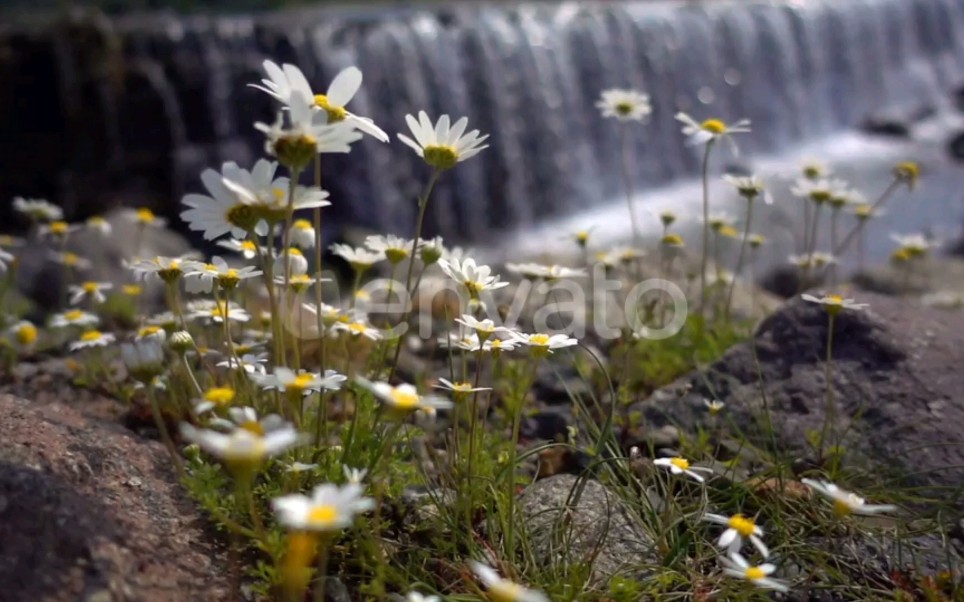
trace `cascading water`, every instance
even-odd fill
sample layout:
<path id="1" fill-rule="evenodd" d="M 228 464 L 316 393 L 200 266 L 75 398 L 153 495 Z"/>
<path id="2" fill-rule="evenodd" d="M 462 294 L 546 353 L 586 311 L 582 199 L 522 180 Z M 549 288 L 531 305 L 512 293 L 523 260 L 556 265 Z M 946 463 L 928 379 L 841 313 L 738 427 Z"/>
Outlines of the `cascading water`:
<path id="1" fill-rule="evenodd" d="M 199 170 L 230 159 L 249 165 L 263 150 L 251 122 L 273 120 L 273 101 L 245 85 L 258 79 L 263 58 L 298 64 L 319 88 L 346 65 L 362 68 L 366 82 L 350 108 L 391 132 L 404 131 L 404 114 L 420 110 L 469 116 L 471 125 L 491 134 L 491 149 L 445 176 L 429 214 L 429 231 L 476 240 L 507 226 L 518 227 L 601 204 L 620 195 L 618 127 L 599 118 L 593 103 L 603 88 L 636 87 L 651 93 L 654 107 L 651 123 L 632 139 L 633 185 L 642 190 L 694 174 L 699 166 L 696 155 L 684 145 L 673 115 L 681 109 L 700 117 L 750 118 L 755 128 L 742 147 L 751 154 L 770 153 L 856 125 L 869 114 L 891 105 L 938 104 L 948 89 L 961 83 L 964 54 L 964 0 L 806 0 L 771 2 L 723 2 L 621 2 L 352 9 L 335 8 L 254 16 L 183 17 L 158 16 L 121 19 L 107 26 L 119 42 L 114 51 L 80 61 L 70 38 L 55 41 L 50 73 L 0 70 L 8 106 L 25 77 L 50 76 L 57 101 L 47 99 L 68 136 L 84 136 L 54 156 L 34 178 L 0 173 L 0 193 L 42 195 L 66 200 L 77 214 L 91 213 L 90 196 L 103 201 L 105 189 L 116 190 L 126 203 L 158 198 L 174 215 L 181 193 L 199 188 Z M 404 146 L 365 140 L 347 157 L 324 157 L 324 185 L 333 193 L 335 221 L 408 233 L 425 169 Z M 34 142 L 30 122 L 4 126 L 0 152 L 5 157 Z"/>

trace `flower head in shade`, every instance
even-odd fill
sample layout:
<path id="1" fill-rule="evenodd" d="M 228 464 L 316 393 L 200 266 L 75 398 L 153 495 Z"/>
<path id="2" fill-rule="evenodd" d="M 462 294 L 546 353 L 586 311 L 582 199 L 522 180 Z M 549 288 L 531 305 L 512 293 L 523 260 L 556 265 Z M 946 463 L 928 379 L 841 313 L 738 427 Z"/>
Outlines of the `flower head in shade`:
<path id="1" fill-rule="evenodd" d="M 762 180 L 756 176 L 752 175 L 748 176 L 736 176 L 729 174 L 724 174 L 723 180 L 735 189 L 739 195 L 748 201 L 753 201 L 760 197 L 768 204 L 772 204 L 772 198 L 766 192 L 764 184 Z"/>
<path id="2" fill-rule="evenodd" d="M 123 218 L 141 227 L 163 227 L 167 225 L 167 220 L 156 215 L 150 208 L 143 207 L 137 208 L 125 208 L 121 214 Z"/>
<path id="3" fill-rule="evenodd" d="M 473 157 L 488 146 L 483 144 L 489 135 L 481 135 L 478 129 L 465 134 L 469 119 L 463 117 L 451 125 L 449 115 L 442 115 L 434 126 L 426 112 L 420 111 L 417 121 L 412 115 L 406 115 L 406 122 L 415 140 L 403 134 L 398 134 L 398 139 L 411 148 L 431 166 L 439 170 L 450 169 L 460 162 Z"/>
<path id="4" fill-rule="evenodd" d="M 122 360 L 129 374 L 136 380 L 145 384 L 150 383 L 157 377 L 164 372 L 165 358 L 162 340 L 148 338 L 130 343 L 121 344 L 121 354 Z"/>
<path id="5" fill-rule="evenodd" d="M 412 251 L 413 241 L 404 239 L 394 235 L 369 235 L 365 241 L 365 246 L 374 253 L 384 256 L 393 265 L 398 263 L 408 258 Z"/>
<path id="6" fill-rule="evenodd" d="M 302 71 L 296 65 L 286 64 L 280 66 L 269 60 L 264 60 L 263 66 L 269 79 L 262 79 L 262 85 L 250 84 L 250 86 L 263 91 L 274 97 L 286 105 L 290 106 L 295 93 L 313 102 L 313 108 L 317 111 L 324 111 L 328 123 L 332 124 L 344 122 L 382 142 L 389 142 L 389 136 L 369 119 L 352 114 L 344 107 L 353 99 L 360 87 L 363 79 L 362 72 L 356 67 L 345 68 L 337 74 L 324 94 L 314 92 Z"/>
<path id="7" fill-rule="evenodd" d="M 77 351 L 81 349 L 107 346 L 115 341 L 115 336 L 109 333 L 105 333 L 95 330 L 88 330 L 81 335 L 78 340 L 71 343 L 68 347 L 70 351 Z"/>
<path id="8" fill-rule="evenodd" d="M 254 241 L 237 239 L 233 237 L 217 241 L 216 245 L 242 255 L 244 259 L 249 260 L 255 258 L 258 253 L 258 249 Z"/>
<path id="9" fill-rule="evenodd" d="M 310 496 L 299 494 L 287 495 L 273 500 L 272 505 L 280 523 L 287 528 L 302 531 L 327 532 L 338 531 L 350 527 L 356 515 L 369 511 L 375 507 L 375 500 L 363 496 L 363 488 L 354 482 L 343 486 L 327 483 L 315 487 Z"/>
<path id="10" fill-rule="evenodd" d="M 726 526 L 727 527 L 718 540 L 717 545 L 728 550 L 729 553 L 739 552 L 745 540 L 749 540 L 765 559 L 769 556 L 769 550 L 762 540 L 763 530 L 757 525 L 753 519 L 737 514 L 730 517 L 708 513 L 704 515 L 703 520 Z"/>
<path id="11" fill-rule="evenodd" d="M 88 281 L 78 285 L 68 285 L 69 301 L 70 305 L 76 305 L 85 299 L 89 299 L 96 303 L 102 303 L 107 299 L 103 291 L 113 289 L 113 284 L 109 282 L 100 282 Z"/>
<path id="12" fill-rule="evenodd" d="M 300 170 L 307 166 L 318 153 L 348 153 L 351 149 L 350 145 L 363 137 L 348 120 L 329 124 L 327 111 L 314 111 L 314 99 L 298 91 L 293 91 L 289 97 L 288 110 L 279 112 L 276 121 L 271 125 L 256 123 L 255 128 L 264 133 L 266 138 L 265 149 L 268 154 L 277 157 L 280 162 L 291 169 Z"/>
<path id="13" fill-rule="evenodd" d="M 854 299 L 845 298 L 841 295 L 834 294 L 826 295 L 819 297 L 805 293 L 800 296 L 805 300 L 812 303 L 823 305 L 828 314 L 835 315 L 844 309 L 858 311 L 867 308 L 869 304 L 857 303 Z"/>
<path id="14" fill-rule="evenodd" d="M 71 269 L 84 270 L 89 270 L 92 266 L 92 262 L 87 258 L 80 256 L 75 253 L 67 251 L 68 252 L 48 251 L 48 258 L 52 261 Z"/>
<path id="15" fill-rule="evenodd" d="M 14 210 L 28 217 L 32 220 L 39 222 L 51 222 L 63 219 L 63 212 L 60 207 L 42 199 L 28 199 L 21 197 L 15 197 L 12 203 Z"/>
<path id="16" fill-rule="evenodd" d="M 777 569 L 774 565 L 767 563 L 756 566 L 750 565 L 742 555 L 736 552 L 729 554 L 729 558 L 720 558 L 720 562 L 724 565 L 724 573 L 730 576 L 747 580 L 755 586 L 764 589 L 770 589 L 783 592 L 790 590 L 787 585 L 768 576 Z"/>
<path id="17" fill-rule="evenodd" d="M 359 469 L 350 467 L 344 464 L 342 467 L 345 478 L 348 483 L 359 484 L 364 480 L 368 473 L 368 469 Z"/>
<path id="18" fill-rule="evenodd" d="M 549 602 L 549 598 L 541 592 L 526 588 L 521 585 L 502 578 L 493 568 L 473 560 L 470 564 L 473 571 L 486 588 L 488 597 L 495 602 Z"/>
<path id="19" fill-rule="evenodd" d="M 830 202 L 834 198 L 845 193 L 848 189 L 846 182 L 839 180 L 822 179 L 814 180 L 803 178 L 796 181 L 795 185 L 791 187 L 791 192 L 796 196 L 807 199 L 818 205 Z"/>
<path id="20" fill-rule="evenodd" d="M 614 118 L 622 122 L 634 121 L 644 122 L 652 112 L 649 96 L 634 89 L 609 89 L 603 91 L 600 98 L 595 104 L 596 108 L 600 110 L 603 117 Z"/>
<path id="21" fill-rule="evenodd" d="M 103 237 L 107 237 L 111 235 L 112 231 L 112 224 L 102 216 L 96 215 L 87 218 L 84 225 L 87 229 L 94 232 Z"/>
<path id="22" fill-rule="evenodd" d="M 450 409 L 455 405 L 450 401 L 434 395 L 420 395 L 414 385 L 405 383 L 395 386 L 382 382 L 372 382 L 365 379 L 357 379 L 360 385 L 374 394 L 377 399 L 382 402 L 391 413 L 398 417 L 402 417 L 417 411 L 434 411 L 440 409 Z"/>
<path id="23" fill-rule="evenodd" d="M 722 139 L 728 140 L 734 152 L 737 152 L 737 147 L 733 139 L 733 134 L 750 132 L 750 121 L 745 119 L 731 125 L 717 118 L 712 118 L 699 122 L 684 112 L 680 112 L 674 117 L 683 124 L 682 132 L 687 138 L 687 143 L 694 146 L 705 144 Z"/>
<path id="24" fill-rule="evenodd" d="M 42 224 L 38 228 L 38 233 L 41 237 L 48 238 L 61 243 L 67 239 L 70 234 L 80 229 L 81 225 L 71 224 L 60 220 Z"/>
<path id="25" fill-rule="evenodd" d="M 697 467 L 691 466 L 690 462 L 684 458 L 680 457 L 669 457 L 667 458 L 659 458 L 653 461 L 655 465 L 664 467 L 669 470 L 673 474 L 683 474 L 700 483 L 704 482 L 704 477 L 696 473 L 698 472 L 712 473 L 712 469 L 703 467 Z"/>
<path id="26" fill-rule="evenodd" d="M 940 242 L 929 238 L 923 234 L 918 233 L 912 234 L 905 234 L 891 233 L 890 238 L 898 244 L 899 249 L 903 250 L 910 258 L 916 258 L 924 256 L 932 249 L 940 246 Z"/>
<path id="27" fill-rule="evenodd" d="M 870 515 L 895 511 L 898 507 L 887 504 L 868 504 L 865 499 L 854 493 L 845 490 L 830 482 L 807 479 L 802 479 L 802 482 L 813 490 L 831 500 L 836 514 L 840 516 L 855 514 Z"/>
<path id="28" fill-rule="evenodd" d="M 461 261 L 457 259 L 448 260 L 443 258 L 439 260 L 439 264 L 444 273 L 467 290 L 472 298 L 478 298 L 479 294 L 485 291 L 498 289 L 507 286 L 509 282 L 500 282 L 500 277 L 492 274 L 491 268 L 486 265 L 477 265 L 474 259 L 468 258 Z"/>

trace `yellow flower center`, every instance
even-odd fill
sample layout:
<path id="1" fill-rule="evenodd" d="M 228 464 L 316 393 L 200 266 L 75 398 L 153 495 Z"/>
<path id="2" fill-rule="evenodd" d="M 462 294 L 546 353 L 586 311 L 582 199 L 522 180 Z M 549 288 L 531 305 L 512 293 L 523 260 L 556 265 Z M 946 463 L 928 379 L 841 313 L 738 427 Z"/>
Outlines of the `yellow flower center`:
<path id="1" fill-rule="evenodd" d="M 483 285 L 479 282 L 471 280 L 464 280 L 463 283 L 472 298 L 477 298 L 479 293 L 483 290 Z"/>
<path id="2" fill-rule="evenodd" d="M 98 283 L 89 281 L 82 283 L 81 287 L 85 293 L 89 294 L 93 294 L 97 292 L 100 288 Z"/>
<path id="3" fill-rule="evenodd" d="M 549 344 L 550 337 L 545 334 L 540 333 L 532 335 L 529 339 L 530 344 L 538 346 L 548 346 Z"/>
<path id="4" fill-rule="evenodd" d="M 354 322 L 347 326 L 348 330 L 353 334 L 358 335 L 364 334 L 367 330 L 367 326 L 363 323 L 359 322 Z"/>
<path id="5" fill-rule="evenodd" d="M 821 189 L 818 189 L 811 191 L 810 196 L 811 199 L 814 203 L 821 204 L 828 201 L 833 197 L 830 191 Z"/>
<path id="6" fill-rule="evenodd" d="M 684 241 L 681 235 L 673 233 L 665 235 L 661 240 L 661 243 L 666 246 L 679 247 L 684 246 Z"/>
<path id="7" fill-rule="evenodd" d="M 718 135 L 725 133 L 727 131 L 727 127 L 724 121 L 717 119 L 707 119 L 701 123 L 700 127 L 705 131 Z"/>
<path id="8" fill-rule="evenodd" d="M 516 602 L 522 599 L 521 597 L 523 590 L 522 586 L 509 582 L 503 580 L 492 584 L 488 590 L 488 595 L 492 602 Z"/>
<path id="9" fill-rule="evenodd" d="M 87 219 L 88 225 L 95 226 L 104 226 L 107 222 L 105 218 L 100 216 L 93 216 Z"/>
<path id="10" fill-rule="evenodd" d="M 759 567 L 748 567 L 745 571 L 746 578 L 751 581 L 754 581 L 766 578 L 766 573 Z"/>
<path id="11" fill-rule="evenodd" d="M 343 107 L 330 104 L 326 95 L 319 94 L 314 97 L 315 106 L 327 112 L 328 118 L 328 123 L 331 124 L 337 123 L 343 121 L 347 118 L 347 110 Z"/>
<path id="12" fill-rule="evenodd" d="M 448 145 L 428 145 L 423 148 L 423 156 L 426 163 L 438 169 L 448 169 L 455 166 L 458 161 L 459 156 L 455 147 Z"/>
<path id="13" fill-rule="evenodd" d="M 920 175 L 920 166 L 915 162 L 910 161 L 898 163 L 894 168 L 893 173 L 894 177 L 907 183 L 912 188 L 916 183 Z"/>
<path id="14" fill-rule="evenodd" d="M 318 527 L 322 527 L 330 525 L 337 521 L 339 517 L 338 509 L 334 506 L 330 505 L 320 505 L 312 508 L 308 514 L 308 522 L 312 525 Z"/>
<path id="15" fill-rule="evenodd" d="M 138 296 L 143 293 L 143 288 L 139 285 L 124 285 L 121 289 L 124 294 L 130 296 Z"/>
<path id="16" fill-rule="evenodd" d="M 829 305 L 842 305 L 844 300 L 843 295 L 833 294 L 831 295 L 827 295 L 825 299 L 825 303 Z"/>
<path id="17" fill-rule="evenodd" d="M 206 391 L 204 395 L 204 399 L 219 406 L 229 405 L 235 399 L 235 390 L 229 387 L 214 387 Z"/>
<path id="18" fill-rule="evenodd" d="M 238 203 L 230 207 L 225 214 L 225 220 L 231 225 L 246 231 L 251 231 L 256 225 L 259 219 L 257 213 L 253 207 L 242 203 Z M 243 249 L 245 244 L 251 245 L 251 250 L 255 250 L 252 241 L 244 241 L 242 244 Z"/>
<path id="19" fill-rule="evenodd" d="M 632 102 L 627 101 L 623 101 L 617 103 L 614 108 L 617 113 L 622 116 L 626 116 L 633 112 L 634 106 Z"/>
<path id="20" fill-rule="evenodd" d="M 670 460 L 670 464 L 681 470 L 685 470 L 689 469 L 690 465 L 687 459 L 676 457 Z"/>
<path id="21" fill-rule="evenodd" d="M 756 526 L 753 520 L 745 517 L 740 514 L 736 514 L 729 519 L 728 526 L 738 532 L 742 537 L 746 538 L 753 534 L 755 531 Z"/>
<path id="22" fill-rule="evenodd" d="M 303 253 L 298 249 L 293 247 L 288 249 L 289 255 L 294 256 L 303 257 Z"/>
<path id="23" fill-rule="evenodd" d="M 737 229 L 730 225 L 724 225 L 717 231 L 721 236 L 729 238 L 736 238 L 740 235 Z"/>
<path id="24" fill-rule="evenodd" d="M 456 383 L 453 383 L 453 390 L 459 392 L 469 392 L 472 388 L 472 384 L 465 382 L 460 382 Z"/>
<path id="25" fill-rule="evenodd" d="M 224 319 L 228 318 L 229 308 L 224 302 L 218 302 L 210 311 L 212 317 L 215 317 Z"/>
<path id="26" fill-rule="evenodd" d="M 136 213 L 136 219 L 143 224 L 152 224 L 155 220 L 155 214 L 148 208 L 139 208 Z"/>
<path id="27" fill-rule="evenodd" d="M 501 349 L 502 347 L 502 340 L 500 339 L 493 339 L 490 343 L 491 347 L 495 349 Z"/>
<path id="28" fill-rule="evenodd" d="M 76 254 L 69 252 L 65 252 L 62 257 L 64 264 L 69 267 L 73 267 L 77 265 L 80 261 L 80 257 Z"/>
<path id="29" fill-rule="evenodd" d="M 101 332 L 96 330 L 91 330 L 82 334 L 80 338 L 81 342 L 91 342 L 99 340 L 103 336 Z"/>
<path id="30" fill-rule="evenodd" d="M 150 325 L 141 328 L 138 332 L 138 337 L 141 338 L 157 334 L 162 330 L 160 326 L 154 325 Z"/>
<path id="31" fill-rule="evenodd" d="M 305 134 L 291 135 L 282 137 L 274 142 L 273 149 L 276 155 L 283 164 L 290 168 L 299 170 L 309 164 L 313 159 L 317 151 L 317 140 L 313 136 Z"/>
<path id="32" fill-rule="evenodd" d="M 312 230 L 312 225 L 310 221 L 303 219 L 298 219 L 293 224 L 293 228 L 299 230 Z"/>
<path id="33" fill-rule="evenodd" d="M 405 410 L 411 410 L 417 408 L 419 403 L 419 396 L 417 393 L 397 388 L 393 388 L 389 395 L 393 405 L 397 408 Z"/>
<path id="34" fill-rule="evenodd" d="M 32 324 L 26 323 L 19 326 L 16 330 L 15 336 L 18 343 L 23 346 L 29 345 L 35 342 L 38 336 L 37 328 Z"/>
<path id="35" fill-rule="evenodd" d="M 246 240 L 241 242 L 240 246 L 241 250 L 253 252 L 256 251 L 256 247 L 253 241 Z"/>
<path id="36" fill-rule="evenodd" d="M 71 322 L 79 320 L 84 316 L 84 312 L 80 310 L 72 310 L 64 313 L 64 317 L 66 320 Z"/>
<path id="37" fill-rule="evenodd" d="M 387 248 L 385 251 L 386 258 L 390 263 L 395 264 L 401 262 L 409 256 L 409 249 L 399 248 L 395 248 Z"/>
<path id="38" fill-rule="evenodd" d="M 808 165 L 803 167 L 803 173 L 805 177 L 812 180 L 820 178 L 823 174 L 823 171 L 821 167 L 817 165 Z"/>
<path id="39" fill-rule="evenodd" d="M 68 233 L 69 227 L 67 223 L 63 221 L 55 221 L 49 225 L 49 230 L 52 234 L 59 235 L 63 235 Z"/>
<path id="40" fill-rule="evenodd" d="M 853 510 L 851 506 L 845 502 L 840 500 L 835 500 L 833 503 L 833 508 L 836 515 L 841 516 L 847 516 L 851 514 Z"/>
<path id="41" fill-rule="evenodd" d="M 308 388 L 314 380 L 314 376 L 309 373 L 297 374 L 293 382 L 286 385 L 286 389 L 301 392 Z"/>

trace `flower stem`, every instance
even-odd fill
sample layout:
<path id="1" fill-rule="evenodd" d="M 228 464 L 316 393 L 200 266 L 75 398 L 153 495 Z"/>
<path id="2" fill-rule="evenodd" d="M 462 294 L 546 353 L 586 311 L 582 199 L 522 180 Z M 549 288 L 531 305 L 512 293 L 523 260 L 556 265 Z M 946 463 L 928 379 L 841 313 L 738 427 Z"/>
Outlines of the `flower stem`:
<path id="1" fill-rule="evenodd" d="M 825 369 L 825 384 L 826 388 L 827 414 L 824 423 L 819 442 L 819 452 L 818 457 L 823 461 L 825 441 L 831 428 L 831 424 L 835 421 L 835 408 L 834 393 L 832 381 L 832 343 L 834 334 L 835 316 L 833 313 L 829 313 L 828 334 L 826 350 Z"/>
<path id="2" fill-rule="evenodd" d="M 326 359 L 326 350 L 323 323 L 323 318 L 321 310 L 322 302 L 322 293 L 320 281 L 315 283 L 316 320 L 317 332 L 319 339 L 319 349 L 318 353 L 319 371 L 323 374 L 325 369 Z M 315 272 L 320 280 L 322 273 L 322 247 L 323 243 L 321 206 L 314 209 L 313 222 L 315 233 Z M 322 182 L 321 161 L 321 155 L 317 153 L 314 162 L 314 184 L 320 191 Z"/>
<path id="3" fill-rule="evenodd" d="M 706 145 L 702 165 L 703 212 L 703 245 L 700 275 L 701 279 L 701 292 L 700 313 L 704 323 L 706 316 L 707 290 L 707 277 L 708 257 L 710 250 L 710 235 L 709 212 L 710 199 L 709 172 L 709 160 L 713 145 L 714 140 L 709 140 Z"/>
<path id="4" fill-rule="evenodd" d="M 149 383 L 145 383 L 154 419 L 163 443 L 167 449 L 177 472 L 179 479 L 183 480 L 186 475 L 180 455 L 179 455 L 168 430 L 161 411 L 153 384 Z"/>
<path id="5" fill-rule="evenodd" d="M 834 257 L 839 257 L 847 248 L 854 237 L 861 233 L 868 219 L 861 219 L 853 229 L 851 229 L 840 244 L 832 250 Z M 871 208 L 870 213 L 872 215 L 876 209 L 883 205 L 890 196 L 898 189 L 901 184 L 901 180 L 895 178 L 874 203 Z"/>
<path id="6" fill-rule="evenodd" d="M 630 166 L 630 141 L 627 127 L 621 127 L 621 172 L 632 231 L 634 248 L 639 248 L 640 244 L 640 234 L 634 209 L 632 180 Z"/>
<path id="7" fill-rule="evenodd" d="M 729 322 L 732 306 L 732 301 L 736 284 L 742 270 L 744 262 L 746 250 L 748 243 L 748 237 L 751 229 L 751 225 L 753 209 L 754 204 L 753 200 L 748 200 L 745 226 L 737 262 L 727 296 L 725 310 L 725 318 Z"/>

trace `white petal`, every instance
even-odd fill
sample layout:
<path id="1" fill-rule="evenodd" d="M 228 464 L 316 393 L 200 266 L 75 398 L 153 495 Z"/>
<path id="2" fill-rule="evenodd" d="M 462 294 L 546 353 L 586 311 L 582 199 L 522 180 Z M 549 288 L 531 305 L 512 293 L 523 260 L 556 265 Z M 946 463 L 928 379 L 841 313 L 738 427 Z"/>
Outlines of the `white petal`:
<path id="1" fill-rule="evenodd" d="M 342 70 L 335 77 L 329 86 L 326 94 L 329 104 L 336 106 L 343 107 L 348 104 L 357 92 L 362 83 L 362 72 L 356 67 L 352 66 Z"/>
<path id="2" fill-rule="evenodd" d="M 290 64 L 283 64 L 283 70 L 291 89 L 291 94 L 297 92 L 303 95 L 308 100 L 313 101 L 314 97 L 314 93 L 309 83 L 302 72 L 297 66 Z"/>

